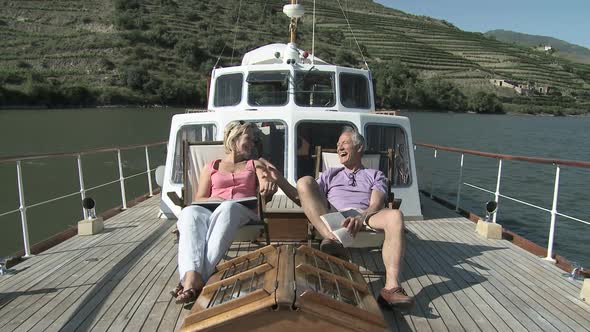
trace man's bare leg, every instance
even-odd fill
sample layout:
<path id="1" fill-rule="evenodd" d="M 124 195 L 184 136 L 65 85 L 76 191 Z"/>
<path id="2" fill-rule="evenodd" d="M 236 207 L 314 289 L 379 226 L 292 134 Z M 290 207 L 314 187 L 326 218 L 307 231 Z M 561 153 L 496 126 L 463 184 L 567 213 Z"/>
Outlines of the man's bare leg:
<path id="1" fill-rule="evenodd" d="M 306 216 L 323 238 L 335 239 L 333 235 L 324 224 L 320 218 L 320 216 L 328 212 L 328 203 L 325 196 L 321 191 L 317 183 L 313 177 L 309 176 L 301 177 L 297 182 L 297 189 L 300 202 Z"/>
<path id="2" fill-rule="evenodd" d="M 403 216 L 399 210 L 383 209 L 369 219 L 369 225 L 373 228 L 384 231 L 385 235 L 382 251 L 383 260 L 386 271 L 386 277 L 385 288 L 391 289 L 399 286 L 399 277 L 401 269 L 405 246 L 404 227 Z"/>
<path id="3" fill-rule="evenodd" d="M 386 272 L 386 276 L 385 287 L 380 290 L 378 301 L 380 304 L 409 309 L 414 303 L 414 298 L 407 295 L 399 283 L 399 279 L 405 247 L 403 216 L 399 210 L 383 209 L 369 219 L 369 225 L 374 228 L 383 230 L 385 233 L 385 238 L 382 250 L 382 255 Z"/>

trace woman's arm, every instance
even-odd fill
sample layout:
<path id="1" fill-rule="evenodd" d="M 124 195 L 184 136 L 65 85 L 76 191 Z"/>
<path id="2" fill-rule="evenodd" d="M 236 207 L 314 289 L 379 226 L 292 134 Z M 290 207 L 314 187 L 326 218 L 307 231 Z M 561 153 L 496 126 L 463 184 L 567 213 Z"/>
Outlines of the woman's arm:
<path id="1" fill-rule="evenodd" d="M 199 180 L 196 197 L 193 199 L 196 201 L 205 201 L 211 198 L 211 173 L 209 167 L 203 167 L 200 173 Z"/>

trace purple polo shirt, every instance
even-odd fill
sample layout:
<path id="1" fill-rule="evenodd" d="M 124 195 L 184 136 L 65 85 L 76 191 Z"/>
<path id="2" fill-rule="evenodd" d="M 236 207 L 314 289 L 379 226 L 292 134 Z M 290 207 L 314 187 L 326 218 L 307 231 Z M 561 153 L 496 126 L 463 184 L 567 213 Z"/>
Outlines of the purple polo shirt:
<path id="1" fill-rule="evenodd" d="M 368 209 L 372 190 L 377 190 L 386 194 L 387 189 L 385 176 L 381 171 L 373 169 L 363 168 L 354 172 L 355 186 L 351 184 L 352 180 L 348 176 L 353 172 L 343 167 L 330 168 L 321 173 L 318 179 L 316 180 L 320 188 L 325 194 L 330 205 L 339 210 L 347 208 L 353 208 Z"/>

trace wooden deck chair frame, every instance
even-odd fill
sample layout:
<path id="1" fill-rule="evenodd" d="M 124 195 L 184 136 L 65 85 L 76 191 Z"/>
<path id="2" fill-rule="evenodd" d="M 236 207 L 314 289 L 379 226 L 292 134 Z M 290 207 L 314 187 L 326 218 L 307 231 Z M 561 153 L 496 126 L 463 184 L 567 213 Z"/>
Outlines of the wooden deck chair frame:
<path id="1" fill-rule="evenodd" d="M 169 192 L 167 194 L 173 202 L 183 208 L 191 204 L 192 197 L 196 194 L 196 191 L 192 188 L 190 179 L 194 176 L 198 180 L 199 174 L 190 174 L 191 161 L 190 154 L 190 150 L 192 146 L 209 146 L 214 145 L 223 146 L 223 141 L 213 141 L 191 142 L 184 140 L 182 150 L 183 169 L 182 174 L 183 182 L 183 186 L 181 190 L 182 197 L 178 197 L 175 192 Z M 267 244 L 270 244 L 270 238 L 268 226 L 268 221 L 265 215 L 266 200 L 257 190 L 257 210 L 260 220 L 260 222 L 264 228 L 264 235 Z"/>

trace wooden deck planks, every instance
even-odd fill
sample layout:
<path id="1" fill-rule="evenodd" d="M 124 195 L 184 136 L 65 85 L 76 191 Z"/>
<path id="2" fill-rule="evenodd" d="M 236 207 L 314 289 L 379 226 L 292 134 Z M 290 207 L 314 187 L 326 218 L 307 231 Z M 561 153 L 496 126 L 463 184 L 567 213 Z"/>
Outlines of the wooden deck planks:
<path id="1" fill-rule="evenodd" d="M 8 314 L 1 317 L 3 323 L 8 327 L 23 322 L 19 317 L 28 317 L 27 321 L 29 323 L 58 304 L 66 296 L 74 291 L 79 285 L 84 286 L 88 284 L 88 277 L 96 274 L 103 264 L 108 263 L 110 258 L 108 253 L 115 250 L 116 245 L 105 244 L 101 248 L 91 247 L 86 247 L 89 249 L 80 249 L 85 253 L 74 254 L 77 260 L 73 262 L 69 261 L 64 265 L 60 266 L 49 274 L 44 276 L 28 291 L 34 295 L 20 297 L 10 304 L 14 308 L 10 313 L 20 313 L 20 316 L 15 318 Z M 104 256 L 108 259 L 103 259 L 95 263 L 85 261 L 86 259 Z M 110 241 L 117 241 L 120 236 L 130 232 L 125 230 L 119 235 L 112 234 Z M 52 292 L 35 294 L 37 292 L 44 289 L 53 290 Z M 108 250 L 101 256 L 100 250 L 105 248 Z M 149 227 L 143 227 L 138 229 L 146 228 L 147 233 L 150 231 Z M 27 271 L 25 272 L 36 274 L 36 271 Z M 11 322 L 6 324 L 5 320 L 9 320 Z M 29 317 L 30 313 L 34 313 L 33 315 Z M 39 307 L 45 305 L 45 307 Z"/>
<path id="2" fill-rule="evenodd" d="M 101 275 L 101 270 L 105 270 L 110 268 L 118 262 L 109 256 L 116 257 L 117 248 L 115 247 L 110 250 L 102 253 L 102 255 L 94 255 L 108 258 L 100 261 L 96 264 L 90 263 L 80 263 L 88 265 L 85 267 L 81 267 L 77 270 L 72 270 L 62 276 L 58 288 L 62 285 L 63 290 L 56 296 L 49 294 L 43 298 L 37 300 L 20 315 L 28 318 L 25 325 L 18 328 L 25 330 L 27 325 L 33 324 L 37 321 L 45 317 L 44 314 L 51 312 L 55 313 L 54 307 L 58 306 L 63 307 L 67 306 L 71 299 L 79 297 L 92 285 L 96 283 L 96 279 Z M 71 278 L 75 278 L 77 280 L 72 282 Z M 34 312 L 29 317 L 28 312 Z M 39 310 L 39 305 L 43 306 Z M 26 306 L 29 304 L 23 304 Z"/>
<path id="3" fill-rule="evenodd" d="M 467 270 L 461 261 L 455 258 L 465 256 L 457 254 L 451 255 L 446 248 L 447 244 L 441 244 L 440 241 L 431 241 L 425 240 L 424 243 L 429 248 L 424 251 L 426 255 L 432 255 L 432 259 L 427 261 L 434 273 L 441 273 L 445 275 L 455 282 L 455 286 L 466 291 L 472 302 L 475 302 L 479 308 L 482 316 L 488 316 L 487 318 L 494 327 L 500 331 L 514 330 L 521 331 L 525 328 L 487 291 L 483 288 L 481 284 L 489 281 L 478 272 Z M 411 228 L 416 231 L 419 231 L 422 226 L 418 223 Z M 422 225 L 425 227 L 431 226 L 429 225 Z M 468 303 L 461 303 L 465 306 Z"/>
<path id="4" fill-rule="evenodd" d="M 588 306 L 577 298 L 580 288 L 573 293 L 566 293 L 561 290 L 554 288 L 553 284 L 560 283 L 567 278 L 563 276 L 563 272 L 556 267 L 553 267 L 553 273 L 536 274 L 528 272 L 528 266 L 535 265 L 534 262 L 528 262 L 525 260 L 518 260 L 519 264 L 514 264 L 515 260 L 510 260 L 511 253 L 523 250 L 514 246 L 510 243 L 507 243 L 508 254 L 502 254 L 498 252 L 491 252 L 492 262 L 499 266 L 496 270 L 502 274 L 508 284 L 520 289 L 526 290 L 526 294 L 531 298 L 534 298 L 539 305 L 536 309 L 543 313 L 543 317 L 553 317 L 558 318 L 551 323 L 561 329 L 566 329 L 567 326 L 576 330 L 586 330 L 590 323 L 589 319 L 590 315 L 590 311 L 586 310 Z M 545 263 L 539 258 L 535 258 L 538 260 L 537 265 Z M 552 279 L 552 283 L 547 284 L 545 279 Z M 466 234 L 465 237 L 472 236 L 475 234 Z M 565 323 L 563 326 L 561 322 Z"/>
<path id="5" fill-rule="evenodd" d="M 177 246 L 169 233 L 175 222 L 157 219 L 159 197 L 155 197 L 108 220 L 106 232 L 90 237 L 75 237 L 15 267 L 18 273 L 0 278 L 0 325 L 4 331 L 50 330 L 137 331 L 177 331 L 190 311 L 175 303 L 168 292 L 178 281 L 176 254 Z M 531 330 L 560 331 L 588 331 L 590 327 L 590 306 L 577 299 L 581 282 L 568 280 L 559 269 L 506 241 L 493 241 L 480 238 L 474 231 L 474 223 L 440 210 L 444 218 L 408 222 L 407 250 L 402 273 L 402 285 L 409 294 L 416 296 L 417 306 L 405 315 L 396 310 L 381 309 L 392 331 L 520 331 Z M 357 263 L 375 296 L 384 285 L 384 268 L 379 248 L 350 249 L 353 262 Z M 264 245 L 236 241 L 225 256 L 224 261 L 258 248 Z M 290 209 L 289 201 L 278 199 L 272 203 L 276 209 Z M 98 261 L 88 260 L 98 257 Z"/>
<path id="6" fill-rule="evenodd" d="M 503 266 L 504 255 L 496 250 L 490 250 L 482 253 L 479 257 L 475 252 L 473 259 L 480 264 L 484 264 L 488 267 L 487 271 L 493 279 L 500 292 L 509 295 L 517 306 L 523 309 L 525 313 L 545 330 L 572 330 L 580 330 L 581 326 L 566 315 L 557 307 L 555 307 L 550 299 L 546 298 L 545 293 L 547 289 L 540 288 L 534 284 L 527 280 L 528 276 L 517 266 L 513 262 L 508 266 Z M 471 238 L 473 232 L 463 232 L 461 235 L 461 229 L 457 228 L 455 224 L 442 230 L 442 235 L 446 234 L 447 238 L 451 239 L 459 235 L 463 239 L 470 239 L 474 240 L 472 247 L 479 243 L 481 244 L 486 243 L 493 246 L 499 245 L 503 247 L 510 245 L 503 241 L 496 243 L 492 241 L 477 238 Z M 512 248 L 509 250 L 523 250 L 519 248 Z M 450 255 L 458 255 L 457 250 Z M 557 268 L 554 272 L 560 274 Z M 556 298 L 562 294 L 555 294 Z M 441 236 L 440 232 L 437 236 Z"/>
<path id="7" fill-rule="evenodd" d="M 51 330 L 55 329 L 74 330 L 90 316 L 95 314 L 97 307 L 104 308 L 103 300 L 110 295 L 111 291 L 120 284 L 129 273 L 134 270 L 143 254 L 151 251 L 147 250 L 150 246 L 154 236 L 168 230 L 171 225 L 156 225 L 154 229 L 150 232 L 122 247 L 113 255 L 117 258 L 109 263 L 107 267 L 93 277 L 88 287 L 79 289 L 75 292 L 75 296 L 70 296 L 65 303 L 59 305 L 64 309 L 58 310 L 44 320 L 43 323 L 52 322 L 46 327 Z"/>

